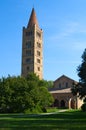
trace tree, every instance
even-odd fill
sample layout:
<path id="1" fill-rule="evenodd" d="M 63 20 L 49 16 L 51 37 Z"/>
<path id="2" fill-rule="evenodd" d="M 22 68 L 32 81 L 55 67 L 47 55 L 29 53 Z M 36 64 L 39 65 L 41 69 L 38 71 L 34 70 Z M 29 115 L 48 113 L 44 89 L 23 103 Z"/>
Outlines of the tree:
<path id="1" fill-rule="evenodd" d="M 80 98 L 84 98 L 85 103 L 86 101 L 86 49 L 85 49 L 82 55 L 82 61 L 81 65 L 79 65 L 77 69 L 78 75 L 80 79 L 79 78 L 79 83 L 77 84 L 73 84 L 73 86 L 72 91 L 75 96 L 77 93 Z"/>
<path id="2" fill-rule="evenodd" d="M 49 106 L 53 103 L 54 100 L 50 93 L 49 93 L 47 88 L 45 87 L 40 87 L 39 90 L 39 98 L 40 96 L 39 104 L 42 109 L 43 110 L 47 109 L 45 108 Z"/>
<path id="3" fill-rule="evenodd" d="M 54 87 L 53 83 L 54 82 L 50 80 L 49 82 L 48 80 L 48 88 L 53 88 Z"/>
<path id="4" fill-rule="evenodd" d="M 78 75 L 80 79 L 79 78 L 79 83 L 75 85 L 74 83 L 72 91 L 75 95 L 76 94 L 78 93 L 80 98 L 82 98 L 86 97 L 86 48 L 82 55 L 82 61 L 81 65 L 79 65 L 77 69 Z"/>
<path id="5" fill-rule="evenodd" d="M 27 82 L 24 78 L 18 77 L 8 77 L 6 78 L 2 78 L 1 82 L 0 83 L 0 112 L 6 113 L 7 112 L 24 112 L 24 110 L 28 109 L 29 105 L 30 107 L 31 102 L 30 100 L 30 96 L 27 90 L 28 90 L 28 86 Z"/>
<path id="6" fill-rule="evenodd" d="M 26 78 L 28 81 L 34 81 L 38 82 L 39 81 L 39 77 L 34 73 L 29 73 Z"/>
<path id="7" fill-rule="evenodd" d="M 9 76 L 6 78 L 4 78 L 0 79 L 0 112 L 3 113 L 9 113 L 9 112 L 11 113 L 24 112 L 29 109 L 30 111 L 31 112 L 36 109 L 40 108 L 40 110 L 42 110 L 47 106 L 51 105 L 53 100 L 52 101 L 52 97 L 48 91 L 48 89 L 46 87 L 46 82 L 44 81 L 39 80 L 38 76 L 37 76 L 34 74 L 29 74 L 27 78 L 22 77 L 18 76 L 19 77 L 12 76 L 14 77 Z"/>
<path id="8" fill-rule="evenodd" d="M 34 105 L 32 109 L 40 108 L 40 109 L 44 111 L 48 105 L 49 107 L 53 102 L 54 101 L 52 96 L 49 92 L 47 88 L 48 88 L 48 81 L 44 80 L 39 80 L 38 76 L 34 75 L 36 74 L 30 73 L 32 74 L 28 74 L 27 78 L 26 78 L 28 82 L 28 85 L 32 88 L 34 89 L 31 89 L 30 94 L 33 101 L 33 103 Z"/>

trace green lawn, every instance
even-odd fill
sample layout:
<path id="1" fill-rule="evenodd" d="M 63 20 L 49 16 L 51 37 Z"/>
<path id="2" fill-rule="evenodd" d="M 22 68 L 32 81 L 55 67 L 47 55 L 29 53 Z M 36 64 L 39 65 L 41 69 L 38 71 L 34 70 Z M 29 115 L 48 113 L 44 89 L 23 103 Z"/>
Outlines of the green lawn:
<path id="1" fill-rule="evenodd" d="M 56 114 L 46 115 L 38 115 L 22 114 L 0 114 L 0 130 L 86 130 L 86 114 L 85 112 L 77 111 L 72 111 L 68 112 L 60 112 L 62 113 L 57 112 Z"/>

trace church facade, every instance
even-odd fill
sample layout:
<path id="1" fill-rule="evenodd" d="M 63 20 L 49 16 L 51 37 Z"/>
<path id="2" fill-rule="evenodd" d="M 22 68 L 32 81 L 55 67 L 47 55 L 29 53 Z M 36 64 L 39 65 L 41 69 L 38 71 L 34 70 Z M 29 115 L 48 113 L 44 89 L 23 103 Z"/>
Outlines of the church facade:
<path id="1" fill-rule="evenodd" d="M 79 83 L 70 78 L 64 75 L 62 75 L 62 76 L 55 80 L 54 82 L 54 86 L 50 91 L 51 95 L 52 94 L 54 98 L 54 104 L 52 105 L 53 107 L 62 108 L 77 109 L 79 109 L 83 103 L 83 100 L 82 100 L 78 98 L 80 97 L 76 96 L 73 95 L 71 89 L 74 82 L 75 84 Z"/>
<path id="2" fill-rule="evenodd" d="M 33 7 L 31 14 L 28 24 L 26 28 L 24 26 L 23 29 L 22 44 L 22 66 L 21 75 L 25 77 L 29 74 L 27 73 L 36 73 L 37 77 L 38 75 L 41 80 L 43 77 L 43 53 L 42 55 L 43 51 L 43 39 L 42 37 L 43 33 L 42 29 L 40 29 L 36 16 L 36 14 L 34 9 Z"/>

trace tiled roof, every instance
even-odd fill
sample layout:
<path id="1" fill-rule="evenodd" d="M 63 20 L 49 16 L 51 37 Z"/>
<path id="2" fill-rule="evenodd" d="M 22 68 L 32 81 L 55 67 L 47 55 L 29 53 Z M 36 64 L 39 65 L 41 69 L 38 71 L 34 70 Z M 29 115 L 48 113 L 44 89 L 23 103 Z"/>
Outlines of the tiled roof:
<path id="1" fill-rule="evenodd" d="M 31 14 L 27 28 L 32 26 L 35 25 L 38 27 L 39 27 L 38 22 L 36 16 L 36 14 L 34 9 L 33 7 Z"/>
<path id="2" fill-rule="evenodd" d="M 53 94 L 54 93 L 71 93 L 71 88 L 65 88 L 67 89 L 63 89 L 57 90 L 53 89 L 50 91 L 49 92 Z"/>
<path id="3" fill-rule="evenodd" d="M 72 79 L 65 75 L 60 76 L 62 77 L 57 78 L 54 82 L 56 82 L 60 79 L 62 78 L 66 78 L 76 83 L 78 83 L 78 82 Z"/>

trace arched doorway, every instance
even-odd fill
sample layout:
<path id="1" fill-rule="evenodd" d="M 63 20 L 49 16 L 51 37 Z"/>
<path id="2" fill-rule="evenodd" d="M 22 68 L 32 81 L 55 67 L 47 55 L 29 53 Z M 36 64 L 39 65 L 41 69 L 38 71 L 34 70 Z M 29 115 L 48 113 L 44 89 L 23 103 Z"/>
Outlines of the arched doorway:
<path id="1" fill-rule="evenodd" d="M 55 99 L 54 103 L 54 107 L 59 107 L 59 103 L 58 99 Z"/>
<path id="2" fill-rule="evenodd" d="M 71 101 L 71 107 L 72 109 L 76 109 L 76 102 L 73 98 Z"/>
<path id="3" fill-rule="evenodd" d="M 64 108 L 65 106 L 65 101 L 63 100 L 62 99 L 60 105 L 61 103 L 61 108 Z"/>

